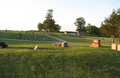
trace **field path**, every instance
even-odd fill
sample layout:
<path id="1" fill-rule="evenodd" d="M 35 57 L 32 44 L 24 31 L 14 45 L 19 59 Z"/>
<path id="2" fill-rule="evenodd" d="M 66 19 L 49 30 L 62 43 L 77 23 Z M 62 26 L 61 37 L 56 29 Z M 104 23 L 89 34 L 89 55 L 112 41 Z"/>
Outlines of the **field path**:
<path id="1" fill-rule="evenodd" d="M 53 38 L 59 40 L 61 42 L 65 41 L 65 40 L 52 36 L 48 35 L 44 33 L 42 33 L 42 35 Z"/>

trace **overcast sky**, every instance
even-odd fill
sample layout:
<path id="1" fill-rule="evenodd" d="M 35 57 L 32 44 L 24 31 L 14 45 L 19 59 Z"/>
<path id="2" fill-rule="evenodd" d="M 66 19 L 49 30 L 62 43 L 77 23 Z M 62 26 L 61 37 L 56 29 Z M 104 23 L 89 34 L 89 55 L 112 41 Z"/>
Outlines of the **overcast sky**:
<path id="1" fill-rule="evenodd" d="M 120 6 L 120 0 L 0 0 L 0 30 L 6 30 L 4 29 L 13 30 L 37 30 L 37 25 L 40 21 L 42 23 L 45 19 L 46 14 L 48 9 L 53 9 L 53 17 L 56 21 L 56 24 L 58 24 L 62 27 L 61 30 L 62 31 L 75 31 L 76 29 L 76 25 L 75 27 L 74 22 L 77 20 L 75 19 L 83 16 L 86 22 L 86 26 L 89 23 L 98 27 L 100 27 L 101 22 L 103 21 L 105 17 L 107 17 L 112 13 L 113 9 L 117 10 Z"/>

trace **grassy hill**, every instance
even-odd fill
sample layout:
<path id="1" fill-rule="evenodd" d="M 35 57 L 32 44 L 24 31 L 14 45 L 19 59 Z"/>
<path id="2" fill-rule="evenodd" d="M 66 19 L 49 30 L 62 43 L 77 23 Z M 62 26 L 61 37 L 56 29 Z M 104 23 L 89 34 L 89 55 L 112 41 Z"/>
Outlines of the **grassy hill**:
<path id="1" fill-rule="evenodd" d="M 26 40 L 27 37 L 27 40 L 34 40 L 39 41 L 43 41 L 44 38 L 46 42 L 47 41 L 59 41 L 53 38 L 52 39 L 49 37 L 43 35 L 39 32 L 34 32 L 34 35 L 32 35 L 32 32 L 28 32 L 28 33 L 27 35 L 25 31 L 22 31 L 22 33 L 19 31 L 12 31 L 10 34 L 10 31 L 6 32 L 4 31 L 0 31 L 0 38 L 4 38 L 13 39 L 18 39 L 18 36 L 20 33 L 21 35 L 19 39 L 22 40 Z M 36 34 L 36 39 L 35 37 Z"/>
<path id="2" fill-rule="evenodd" d="M 65 34 L 50 34 L 60 38 L 70 41 L 84 43 L 82 44 L 68 44 L 69 47 L 65 47 L 65 48 L 58 46 L 53 46 L 52 43 L 43 43 L 27 42 L 15 41 L 11 41 L 3 40 L 9 44 L 8 48 L 0 49 L 0 78 L 119 78 L 120 76 L 120 52 L 112 50 L 111 49 L 111 44 L 104 40 L 101 40 L 101 45 L 103 46 L 98 48 L 90 47 L 89 46 L 91 43 L 92 45 L 92 39 L 95 37 L 90 37 L 90 35 L 88 40 L 87 36 L 81 37 L 72 36 L 68 35 L 62 36 Z M 37 50 L 33 50 L 36 44 L 40 48 Z"/>

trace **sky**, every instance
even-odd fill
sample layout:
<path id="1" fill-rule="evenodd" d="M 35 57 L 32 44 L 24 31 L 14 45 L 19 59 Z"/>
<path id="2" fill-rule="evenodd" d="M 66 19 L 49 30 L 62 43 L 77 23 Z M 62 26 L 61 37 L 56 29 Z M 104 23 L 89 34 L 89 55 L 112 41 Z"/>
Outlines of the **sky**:
<path id="1" fill-rule="evenodd" d="M 82 17 L 85 19 L 86 23 L 85 27 L 89 23 L 98 27 L 100 27 L 102 20 L 103 22 L 106 16 L 107 18 L 112 13 L 113 9 L 118 10 L 116 9 L 120 8 L 120 0 L 0 0 L 0 30 L 6 30 L 4 29 L 13 30 L 38 30 L 37 28 L 37 24 L 39 23 L 43 23 L 43 22 L 45 19 L 46 14 L 48 9 L 53 9 L 53 19 L 55 19 L 56 23 L 57 24 L 58 24 L 62 27 L 61 30 L 62 31 L 75 31 L 77 27 L 74 24 L 77 18 Z"/>

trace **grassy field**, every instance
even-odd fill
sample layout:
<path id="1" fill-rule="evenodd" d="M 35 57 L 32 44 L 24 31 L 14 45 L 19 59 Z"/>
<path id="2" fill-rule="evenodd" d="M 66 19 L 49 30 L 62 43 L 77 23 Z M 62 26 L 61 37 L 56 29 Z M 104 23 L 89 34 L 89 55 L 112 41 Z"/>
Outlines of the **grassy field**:
<path id="1" fill-rule="evenodd" d="M 18 39 L 18 37 L 19 34 L 23 35 L 19 38 L 19 39 L 24 40 L 26 40 L 27 37 L 27 40 L 32 40 L 43 41 L 44 38 L 46 42 L 47 41 L 59 41 L 53 38 L 52 39 L 49 37 L 43 35 L 39 32 L 34 32 L 35 35 L 30 34 L 33 32 L 29 32 L 27 35 L 23 30 L 22 34 L 20 31 L 12 31 L 10 34 L 10 31 L 6 32 L 4 31 L 0 31 L 0 38 L 4 38 L 13 39 Z M 35 37 L 36 34 L 36 39 Z"/>
<path id="2" fill-rule="evenodd" d="M 80 44 L 68 44 L 69 47 L 65 47 L 65 48 L 58 46 L 53 46 L 52 43 L 37 43 L 33 42 L 7 41 L 6 39 L 5 43 L 6 41 L 9 45 L 8 48 L 0 49 L 0 78 L 119 78 L 120 76 L 120 52 L 112 50 L 111 49 L 111 44 L 104 40 L 101 40 L 101 44 L 103 46 L 98 48 L 90 47 L 89 48 L 90 42 L 86 40 L 88 45 Z M 66 36 L 66 39 L 76 41 L 76 39 L 81 39 L 82 44 L 83 43 L 85 42 L 83 37 L 80 38 L 76 37 L 75 38 L 71 36 L 67 35 L 69 36 Z M 40 48 L 37 50 L 33 50 L 36 44 Z M 90 37 L 89 38 L 92 42 L 93 37 L 88 36 Z M 71 39 L 68 37 L 72 37 Z"/>
<path id="3" fill-rule="evenodd" d="M 102 37 L 98 37 L 90 36 L 80 36 L 80 37 L 75 35 L 71 35 L 62 33 L 45 33 L 59 38 L 60 38 L 68 41 L 77 43 L 90 44 L 93 42 L 93 39 L 100 39 L 101 41 Z M 112 38 L 104 37 L 104 39 L 109 40 L 111 42 L 112 42 Z M 118 42 L 117 39 L 118 38 L 115 38 L 115 42 Z"/>
<path id="4" fill-rule="evenodd" d="M 101 41 L 102 37 L 98 37 L 90 36 L 80 36 L 80 37 L 76 35 L 72 35 L 61 33 L 45 33 L 59 38 L 72 42 L 81 43 L 82 43 L 86 44 L 84 43 L 91 44 L 93 41 L 93 39 L 100 39 Z M 105 40 L 108 40 L 108 42 L 112 42 L 112 38 L 104 37 Z M 116 44 L 117 42 L 118 44 L 118 38 L 114 38 Z"/>

